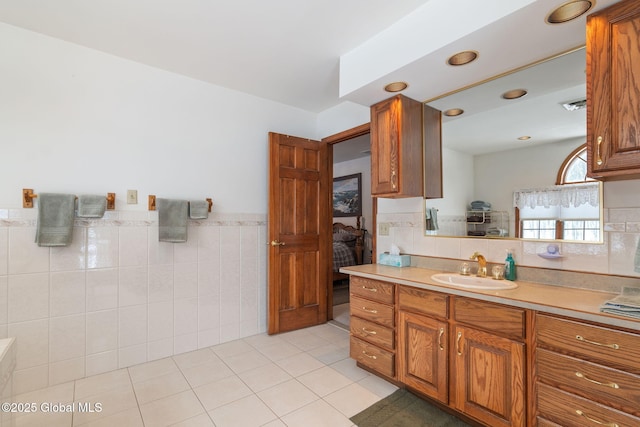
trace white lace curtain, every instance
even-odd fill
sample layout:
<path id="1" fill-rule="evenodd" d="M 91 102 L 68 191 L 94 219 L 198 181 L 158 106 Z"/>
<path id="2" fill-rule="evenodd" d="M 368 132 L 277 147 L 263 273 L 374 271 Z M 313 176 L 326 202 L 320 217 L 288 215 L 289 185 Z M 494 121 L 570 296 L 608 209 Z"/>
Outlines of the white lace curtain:
<path id="1" fill-rule="evenodd" d="M 514 192 L 513 199 L 514 206 L 522 209 L 549 208 L 558 207 L 569 208 L 578 207 L 587 204 L 593 207 L 598 207 L 600 203 L 600 183 L 594 182 L 592 183 L 556 185 L 551 187 L 521 190 Z"/>

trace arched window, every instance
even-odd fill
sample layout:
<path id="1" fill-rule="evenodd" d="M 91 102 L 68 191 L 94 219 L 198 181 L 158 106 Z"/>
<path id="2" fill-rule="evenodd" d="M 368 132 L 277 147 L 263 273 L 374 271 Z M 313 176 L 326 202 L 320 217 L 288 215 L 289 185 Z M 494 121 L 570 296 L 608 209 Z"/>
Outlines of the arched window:
<path id="1" fill-rule="evenodd" d="M 574 183 L 580 183 L 594 181 L 592 178 L 587 177 L 587 151 L 586 144 L 583 144 L 571 153 L 564 161 L 559 170 L 556 182 L 558 185 Z"/>
<path id="2" fill-rule="evenodd" d="M 514 197 L 519 228 L 516 233 L 518 237 L 533 239 L 559 239 L 577 241 L 600 241 L 599 202 L 599 188 L 592 179 L 587 177 L 586 143 L 576 149 L 564 160 L 557 174 L 556 186 L 542 189 L 526 190 L 514 193 Z"/>

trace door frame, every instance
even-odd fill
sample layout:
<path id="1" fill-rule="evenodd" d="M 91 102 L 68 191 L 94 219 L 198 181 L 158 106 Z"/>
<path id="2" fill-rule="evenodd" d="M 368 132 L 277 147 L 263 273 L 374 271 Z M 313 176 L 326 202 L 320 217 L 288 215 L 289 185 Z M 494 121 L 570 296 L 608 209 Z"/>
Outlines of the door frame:
<path id="1" fill-rule="evenodd" d="M 371 128 L 370 123 L 366 123 L 355 127 L 321 139 L 322 142 L 327 144 L 327 154 L 328 158 L 327 165 L 328 182 L 333 183 L 333 145 L 342 142 L 364 135 L 370 134 Z M 328 271 L 327 278 L 327 321 L 333 319 L 333 284 L 332 277 L 333 261 L 332 256 L 326 260 L 325 267 Z M 375 253 L 375 236 L 376 224 L 377 198 L 373 198 L 372 227 L 372 231 L 373 253 Z M 332 190 L 328 190 L 327 198 L 326 199 L 330 208 L 329 212 L 333 212 Z M 333 216 L 328 214 L 327 221 L 327 229 L 332 230 L 333 222 Z"/>

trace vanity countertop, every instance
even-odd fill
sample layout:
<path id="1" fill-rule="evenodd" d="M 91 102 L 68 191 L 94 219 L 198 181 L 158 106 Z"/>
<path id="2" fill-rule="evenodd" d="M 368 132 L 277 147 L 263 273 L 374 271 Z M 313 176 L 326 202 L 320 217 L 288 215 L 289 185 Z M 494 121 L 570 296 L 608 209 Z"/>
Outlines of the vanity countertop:
<path id="1" fill-rule="evenodd" d="M 640 331 L 640 319 L 613 315 L 600 312 L 600 306 L 606 301 L 613 298 L 618 294 L 570 287 L 548 285 L 521 281 L 516 281 L 518 287 L 514 289 L 502 290 L 471 290 L 453 286 L 443 285 L 431 279 L 432 275 L 443 271 L 414 267 L 405 267 L 401 268 L 374 264 L 368 264 L 340 268 L 340 272 L 352 275 L 392 282 L 415 287 L 510 305 L 534 310 L 577 318 L 630 329 Z"/>

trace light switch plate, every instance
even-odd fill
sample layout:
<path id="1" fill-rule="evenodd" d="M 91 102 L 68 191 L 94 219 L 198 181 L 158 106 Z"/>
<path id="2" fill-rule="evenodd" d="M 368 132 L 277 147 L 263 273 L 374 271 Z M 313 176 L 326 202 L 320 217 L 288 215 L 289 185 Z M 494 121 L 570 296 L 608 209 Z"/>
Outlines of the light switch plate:
<path id="1" fill-rule="evenodd" d="M 137 190 L 127 190 L 127 204 L 137 204 Z"/>
<path id="2" fill-rule="evenodd" d="M 389 227 L 390 229 L 389 223 L 379 223 L 378 226 L 378 234 L 381 236 L 388 236 L 389 234 Z"/>

